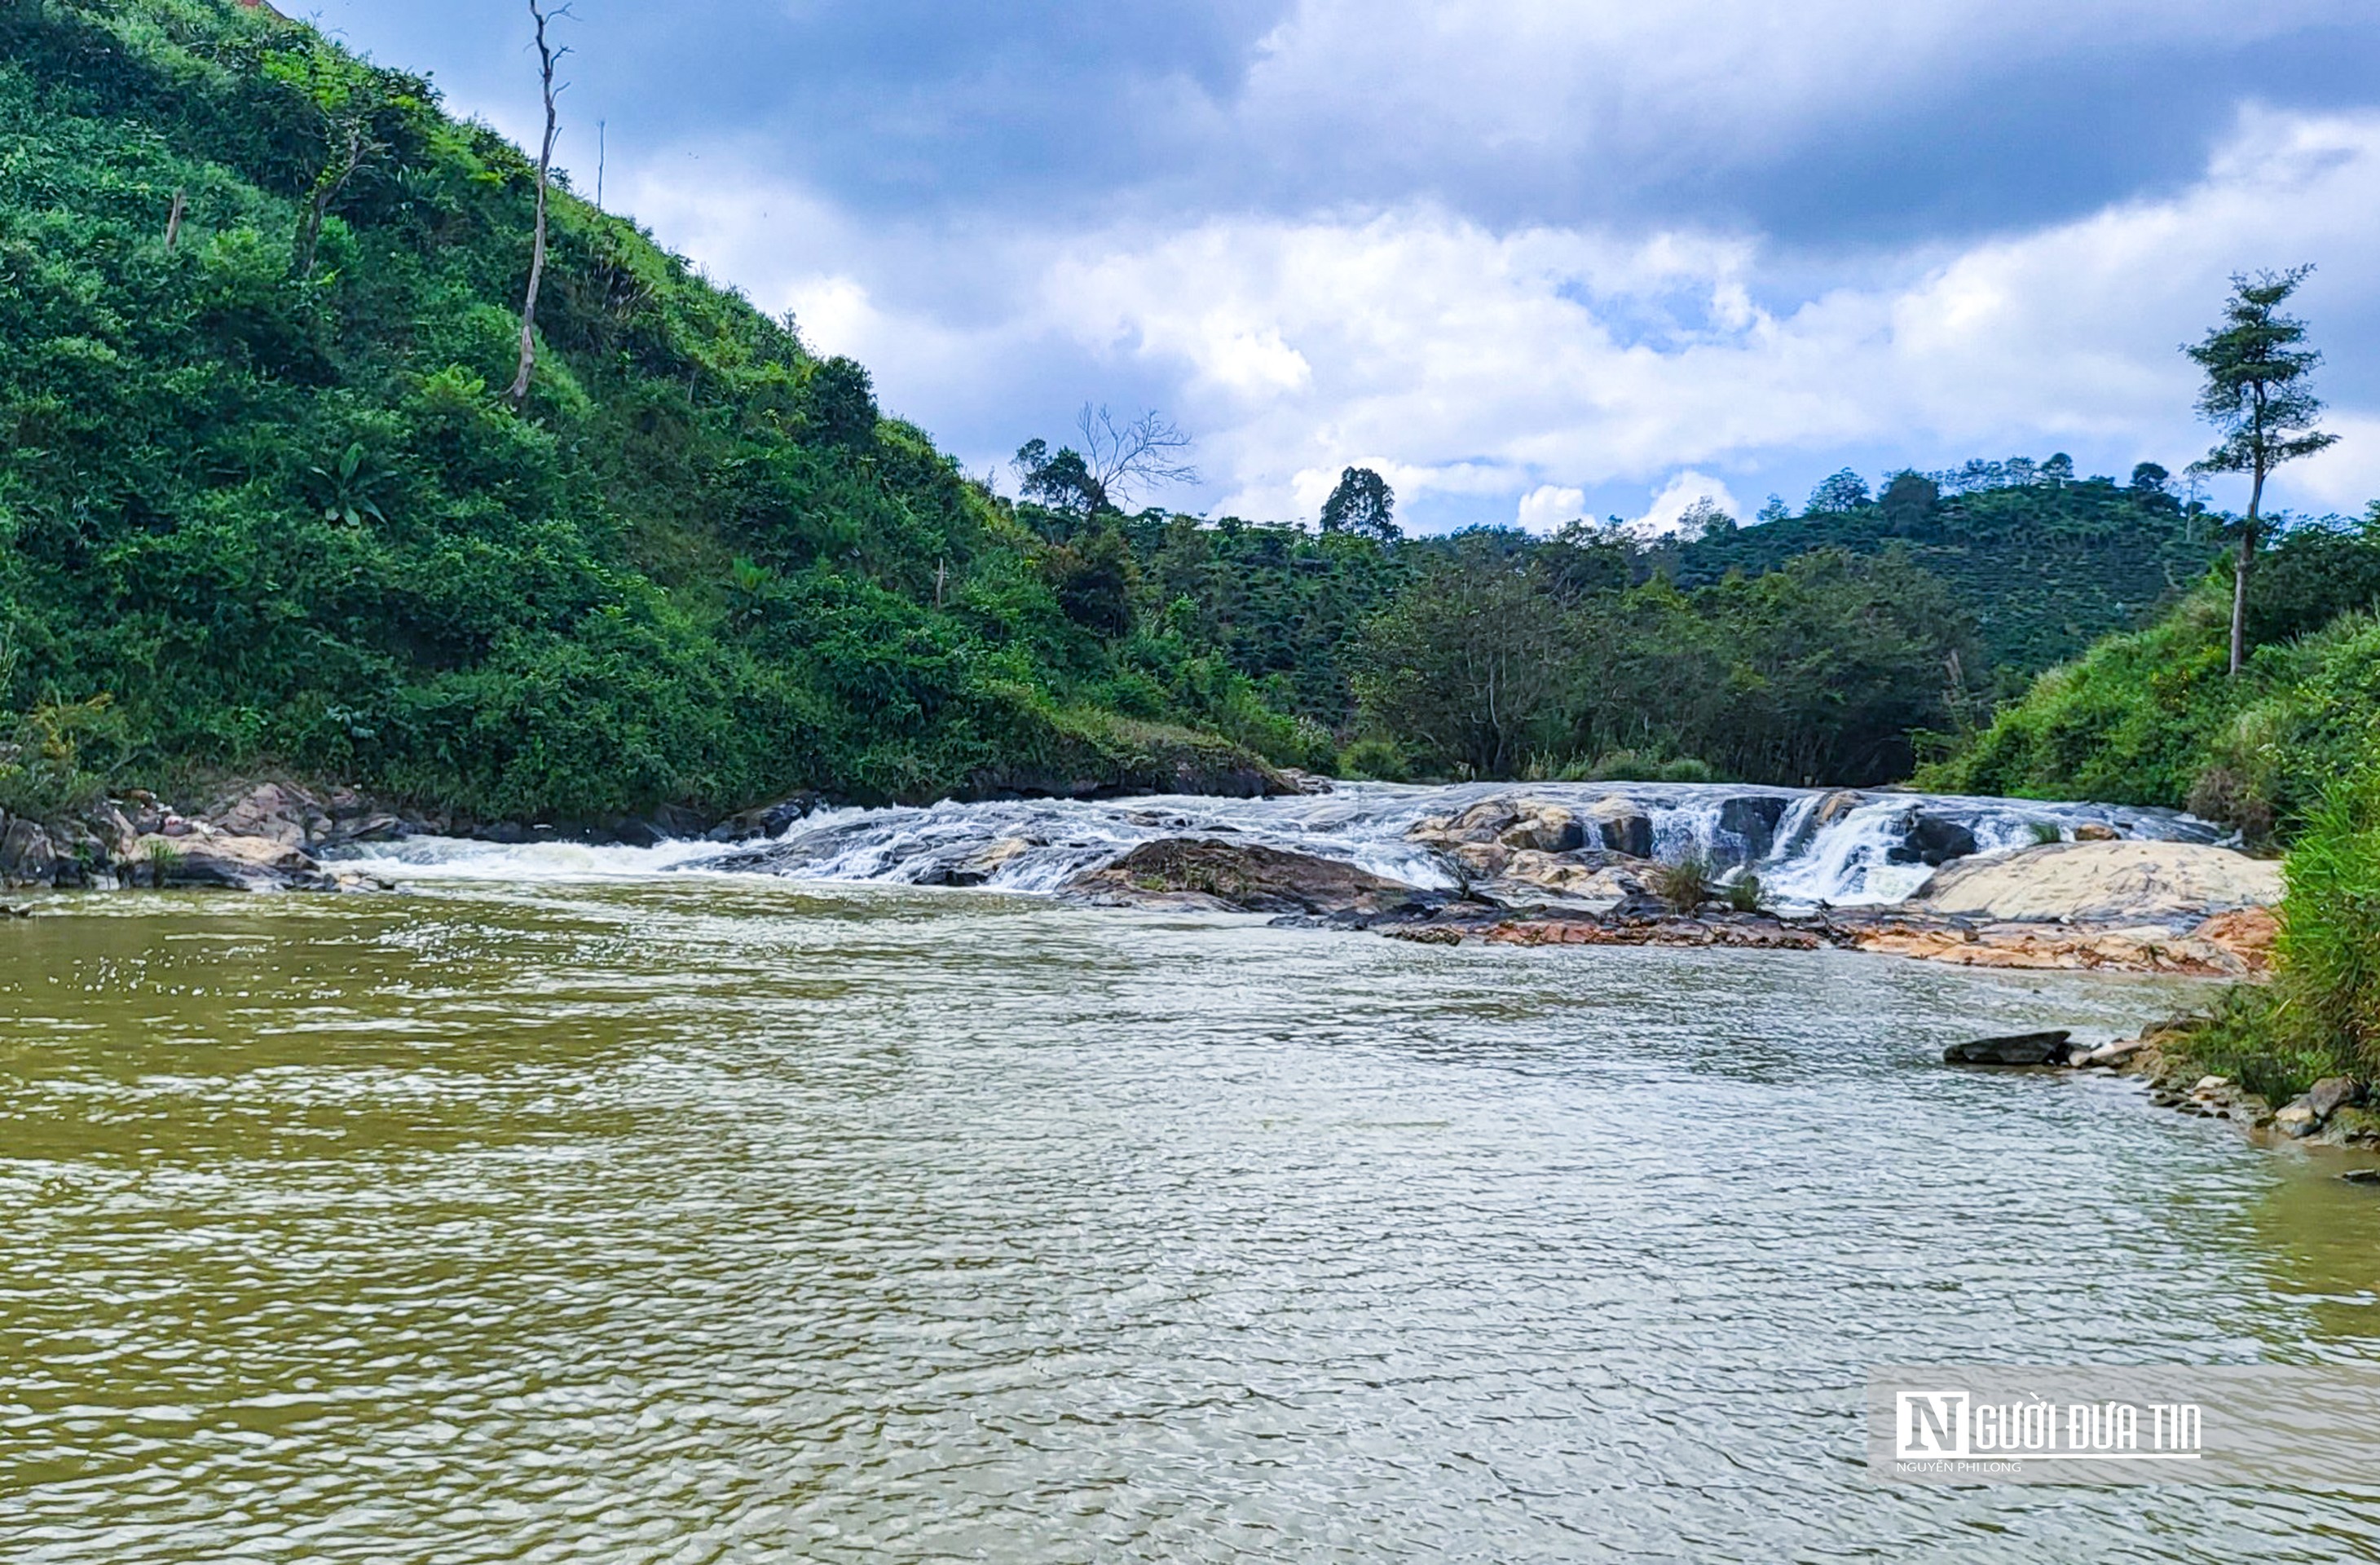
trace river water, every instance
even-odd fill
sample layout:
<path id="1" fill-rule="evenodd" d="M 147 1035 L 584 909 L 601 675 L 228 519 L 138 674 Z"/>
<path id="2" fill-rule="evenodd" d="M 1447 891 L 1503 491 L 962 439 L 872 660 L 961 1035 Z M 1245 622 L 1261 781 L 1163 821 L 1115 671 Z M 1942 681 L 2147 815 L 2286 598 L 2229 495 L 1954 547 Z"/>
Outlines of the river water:
<path id="1" fill-rule="evenodd" d="M 2327 1560 L 2380 1558 L 2380 1493 L 1882 1486 L 1864 1471 L 1865 1368 L 1892 1362 L 2380 1360 L 2380 1199 L 2307 1154 L 2254 1149 L 2228 1127 L 2154 1110 L 2118 1081 L 1948 1071 L 1939 1047 L 1977 1032 L 2055 1025 L 2112 1037 L 2192 998 L 2171 982 L 1961 971 L 1848 953 L 1437 948 L 1231 917 L 1095 912 L 1004 893 L 688 874 L 630 856 L 525 879 L 417 868 L 402 896 L 59 898 L 0 931 L 0 1558 L 18 1565 L 162 1562 L 1420 1560 Z"/>

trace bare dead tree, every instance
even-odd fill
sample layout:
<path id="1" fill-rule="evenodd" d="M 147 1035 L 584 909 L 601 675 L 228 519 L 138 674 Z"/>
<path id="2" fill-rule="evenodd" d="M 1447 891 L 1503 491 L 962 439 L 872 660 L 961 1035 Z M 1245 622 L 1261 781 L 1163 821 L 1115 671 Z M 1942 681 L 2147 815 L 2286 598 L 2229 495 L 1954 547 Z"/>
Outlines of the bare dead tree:
<path id="1" fill-rule="evenodd" d="M 535 364 L 535 317 L 548 249 L 547 218 L 552 163 L 558 134 L 558 94 L 567 87 L 555 84 L 556 67 L 569 51 L 553 47 L 549 39 L 549 24 L 570 14 L 566 5 L 548 10 L 541 0 L 527 0 L 535 26 L 535 46 L 539 55 L 545 117 L 545 127 L 538 166 L 532 260 L 523 308 L 518 370 L 507 398 L 517 408 L 530 390 Z"/>
<path id="2" fill-rule="evenodd" d="M 179 235 L 187 213 L 188 204 L 186 188 L 176 188 L 170 209 L 164 241 L 165 248 L 169 253 L 176 248 Z"/>
<path id="3" fill-rule="evenodd" d="M 1084 443 L 1082 456 L 1099 502 L 1122 510 L 1134 493 L 1171 485 L 1197 483 L 1201 477 L 1187 457 L 1194 445 L 1190 435 L 1152 409 L 1119 426 L 1106 406 L 1086 404 L 1077 415 L 1076 429 Z"/>
<path id="4" fill-rule="evenodd" d="M 382 147 L 370 134 L 368 112 L 363 105 L 354 105 L 334 129 L 344 140 L 344 147 L 334 152 L 316 178 L 298 245 L 300 275 L 310 277 L 315 268 L 321 234 L 333 205 L 350 180 Z"/>

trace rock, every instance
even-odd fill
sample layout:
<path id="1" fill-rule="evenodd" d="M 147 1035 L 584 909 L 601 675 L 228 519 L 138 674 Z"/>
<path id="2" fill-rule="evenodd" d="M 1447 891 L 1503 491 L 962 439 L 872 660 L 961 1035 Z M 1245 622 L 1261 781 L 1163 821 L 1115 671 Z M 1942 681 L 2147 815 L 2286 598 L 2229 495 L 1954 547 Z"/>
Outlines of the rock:
<path id="1" fill-rule="evenodd" d="M 235 835 L 204 826 L 178 837 L 145 836 L 135 846 L 132 867 L 136 883 L 166 888 L 219 888 L 251 892 L 341 890 L 342 883 L 302 851 L 268 837 Z"/>
<path id="2" fill-rule="evenodd" d="M 1568 807 L 1534 801 L 1524 801 L 1520 817 L 1513 824 L 1499 833 L 1498 841 L 1512 848 L 1551 854 L 1570 853 L 1586 845 L 1585 826 Z"/>
<path id="3" fill-rule="evenodd" d="M 1377 913 L 1427 905 L 1418 889 L 1375 875 L 1345 863 L 1253 844 L 1200 838 L 1172 838 L 1139 844 L 1116 863 L 1075 876 L 1063 890 L 1098 904 L 1200 907 L 1287 914 Z"/>
<path id="4" fill-rule="evenodd" d="M 2137 1037 L 2114 1041 L 2093 1049 L 2084 1058 L 2082 1063 L 2092 1066 L 2113 1066 L 2122 1063 L 2151 1045 L 2146 1037 Z"/>
<path id="5" fill-rule="evenodd" d="M 1026 838 L 1003 838 L 974 852 L 945 872 L 941 883 L 955 887 L 977 887 L 984 885 L 995 877 L 998 871 L 1026 853 L 1036 844 Z"/>
<path id="6" fill-rule="evenodd" d="M 1722 804 L 1718 819 L 1718 830 L 1737 836 L 1744 844 L 1743 862 L 1750 864 L 1762 859 L 1774 844 L 1777 830 L 1788 806 L 1787 798 L 1776 795 L 1745 795 L 1728 799 Z"/>
<path id="7" fill-rule="evenodd" d="M 1866 795 L 1852 791 L 1838 791 L 1824 795 L 1814 813 L 1813 821 L 1817 828 L 1830 827 L 1867 802 Z"/>
<path id="8" fill-rule="evenodd" d="M 2214 916 L 2190 932 L 2192 940 L 2203 941 L 2238 956 L 2250 972 L 2262 972 L 2271 968 L 2279 930 L 2279 921 L 2270 907 L 2252 906 Z"/>
<path id="9" fill-rule="evenodd" d="M 787 799 L 737 813 L 707 832 L 709 840 L 724 843 L 738 843 L 782 835 L 789 827 L 814 813 L 824 802 L 820 795 L 805 793 Z"/>
<path id="10" fill-rule="evenodd" d="M 60 855 L 47 829 L 23 818 L 0 818 L 6 820 L 5 830 L 0 830 L 0 884 L 14 887 L 49 887 L 56 884 Z"/>
<path id="11" fill-rule="evenodd" d="M 2361 1091 L 2357 1084 L 2349 1078 L 2333 1077 L 2318 1080 L 2301 1099 L 2307 1102 L 2321 1119 L 2326 1122 L 2341 1109 L 2355 1104 L 2361 1097 Z"/>
<path id="12" fill-rule="evenodd" d="M 2075 827 L 2071 834 L 2071 840 L 2080 843 L 2121 841 L 2121 833 L 2114 827 L 2099 823 L 2087 823 Z"/>
<path id="13" fill-rule="evenodd" d="M 1637 803 L 1617 794 L 1597 801 L 1585 810 L 1585 820 L 1593 826 L 1606 849 L 1635 858 L 1650 859 L 1654 851 L 1654 831 L 1651 818 Z"/>
<path id="14" fill-rule="evenodd" d="M 2178 927 L 2198 925 L 2221 913 L 2276 904 L 2283 891 L 2279 867 L 2228 849 L 2192 843 L 2120 841 L 2046 844 L 1949 867 L 1930 878 L 1906 906 L 1928 914 L 2022 922 L 2162 923 Z"/>
<path id="15" fill-rule="evenodd" d="M 1542 889 L 1573 900 L 1615 904 L 1643 893 L 1643 885 L 1630 870 L 1609 862 L 1598 853 L 1557 855 L 1527 849 L 1510 854 L 1498 877 L 1484 891 L 1500 902 L 1511 902 L 1523 888 Z"/>
<path id="16" fill-rule="evenodd" d="M 2380 1169 L 2368 1168 L 2350 1171 L 2338 1176 L 2342 1181 L 2353 1184 L 2370 1186 L 2380 1186 Z"/>
<path id="17" fill-rule="evenodd" d="M 1942 816 L 1913 812 L 1904 819 L 1906 833 L 1902 843 L 1888 850 L 1887 861 L 1895 864 L 1919 864 L 1937 867 L 1955 859 L 1969 857 L 1978 851 L 1979 844 L 1972 831 L 1959 821 Z"/>
<path id="18" fill-rule="evenodd" d="M 1461 944 L 1463 936 L 1459 928 L 1438 925 L 1407 925 L 1390 928 L 1382 931 L 1387 937 L 1419 944 L 1452 946 Z"/>
<path id="19" fill-rule="evenodd" d="M 2215 1074 L 2203 1075 L 2191 1090 L 2192 1096 L 2201 1096 L 2215 1093 L 2229 1085 L 2228 1078 Z"/>
<path id="20" fill-rule="evenodd" d="M 1282 782 L 1293 794 L 1317 796 L 1335 793 L 1335 782 L 1330 779 L 1297 768 L 1281 768 L 1278 772 Z"/>
<path id="21" fill-rule="evenodd" d="M 2070 1031 L 2061 1030 L 1985 1038 L 1953 1045 L 1944 1050 L 1946 1063 L 1998 1066 L 2026 1066 L 2064 1065 L 2069 1062 Z"/>
<path id="22" fill-rule="evenodd" d="M 235 837 L 264 838 L 293 849 L 303 849 L 333 823 L 322 802 L 303 789 L 284 783 L 265 782 L 252 785 L 225 799 L 200 817 L 203 822 Z"/>
<path id="23" fill-rule="evenodd" d="M 2352 1105 L 2361 1094 L 2356 1083 L 2345 1077 L 2332 1077 L 2317 1081 L 2306 1093 L 2276 1112 L 2274 1125 L 2290 1137 L 2302 1138 L 2321 1130 L 2339 1110 Z"/>

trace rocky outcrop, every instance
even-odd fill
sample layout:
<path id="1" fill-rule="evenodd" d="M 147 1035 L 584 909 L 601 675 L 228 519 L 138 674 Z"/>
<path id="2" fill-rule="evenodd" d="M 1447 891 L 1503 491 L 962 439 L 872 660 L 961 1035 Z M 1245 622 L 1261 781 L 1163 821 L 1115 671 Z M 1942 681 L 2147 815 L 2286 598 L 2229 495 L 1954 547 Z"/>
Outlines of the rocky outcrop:
<path id="1" fill-rule="evenodd" d="M 1738 839 L 1743 844 L 1740 859 L 1746 864 L 1757 863 L 1774 847 L 1778 829 L 1789 805 L 1782 795 L 1749 795 L 1727 799 L 1721 805 L 1718 819 L 1718 830 Z"/>
<path id="2" fill-rule="evenodd" d="M 2283 889 L 2279 866 L 2229 850 L 2199 844 L 2158 842 L 2101 841 L 2052 843 L 1952 866 L 1931 877 L 1906 905 L 1909 910 L 1941 916 L 2009 922 L 2055 922 L 2128 927 L 2200 928 L 2217 916 L 2277 904 Z"/>
<path id="3" fill-rule="evenodd" d="M 723 843 L 737 843 L 777 837 L 820 808 L 824 801 L 819 794 L 806 793 L 741 812 L 711 828 L 706 834 L 709 840 Z"/>
<path id="4" fill-rule="evenodd" d="M 2066 1066 L 2072 1063 L 2071 1031 L 2058 1030 L 1979 1039 L 1949 1046 L 1943 1054 L 1947 1063 L 2002 1067 L 2045 1066 Z"/>
<path id="5" fill-rule="evenodd" d="M 319 794 L 286 783 L 257 783 L 227 793 L 210 809 L 186 817 L 145 791 L 101 801 L 66 820 L 42 820 L 0 816 L 0 884 L 20 889 L 106 890 L 138 887 L 327 891 L 381 885 L 368 874 L 325 867 L 316 855 L 326 849 L 409 829 L 398 818 L 350 791 Z"/>
<path id="6" fill-rule="evenodd" d="M 1919 864 L 1935 868 L 1978 853 L 1979 843 L 1972 830 L 1956 819 L 1912 810 L 1902 819 L 1903 840 L 1887 851 L 1887 862 L 1901 865 Z"/>
<path id="7" fill-rule="evenodd" d="M 1620 795 L 1609 795 L 1589 807 L 1585 814 L 1598 836 L 1600 844 L 1609 851 L 1634 858 L 1650 860 L 1655 848 L 1653 822 L 1648 813 L 1640 806 Z"/>
<path id="8" fill-rule="evenodd" d="M 1433 902 L 1414 887 L 1376 876 L 1346 863 L 1254 844 L 1203 838 L 1172 838 L 1143 843 L 1113 864 L 1075 876 L 1063 889 L 1073 898 L 1098 905 L 1185 908 L 1321 916 L 1424 912 Z"/>

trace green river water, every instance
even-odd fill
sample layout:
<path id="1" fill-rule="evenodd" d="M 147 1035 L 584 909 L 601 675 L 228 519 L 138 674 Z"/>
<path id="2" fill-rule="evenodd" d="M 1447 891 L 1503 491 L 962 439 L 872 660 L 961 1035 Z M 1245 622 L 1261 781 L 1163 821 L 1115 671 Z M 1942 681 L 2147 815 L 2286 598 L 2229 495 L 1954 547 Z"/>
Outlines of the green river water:
<path id="1" fill-rule="evenodd" d="M 0 932 L 0 1560 L 11 1563 L 945 1560 L 2328 1560 L 2380 1558 L 2380 1495 L 2185 1488 L 1920 1488 L 1880 1486 L 1864 1467 L 1863 1377 L 1874 1363 L 2380 1361 L 2380 1193 L 2338 1183 L 2337 1163 L 2155 1110 L 2119 1081 L 1946 1070 L 1945 1041 L 2046 1024 L 2112 1037 L 2192 997 L 2172 985 L 2064 975 L 1986 975 L 1847 954 L 1437 948 L 1228 918 L 1090 912 L 1023 898 L 663 875 L 517 884 L 422 879 L 404 896 L 59 898 Z"/>

